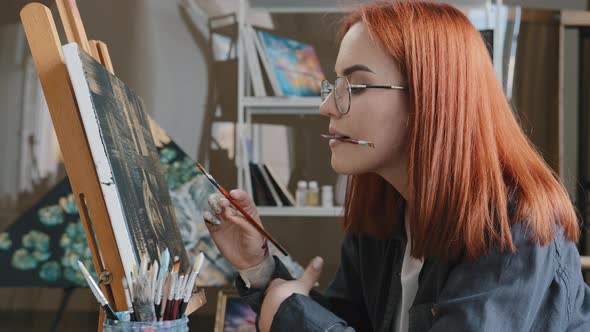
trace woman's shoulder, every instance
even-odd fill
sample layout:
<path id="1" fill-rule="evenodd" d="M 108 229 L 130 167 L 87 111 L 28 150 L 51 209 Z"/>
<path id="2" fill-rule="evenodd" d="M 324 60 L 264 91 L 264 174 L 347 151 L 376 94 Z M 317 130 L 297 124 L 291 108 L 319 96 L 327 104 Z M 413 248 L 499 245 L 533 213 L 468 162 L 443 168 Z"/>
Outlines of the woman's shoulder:
<path id="1" fill-rule="evenodd" d="M 450 270 L 463 275 L 473 275 L 488 276 L 484 278 L 493 283 L 510 284 L 520 284 L 523 279 L 548 284 L 557 279 L 560 283 L 575 284 L 583 283 L 579 276 L 581 276 L 580 256 L 575 243 L 567 239 L 561 227 L 555 226 L 553 239 L 546 244 L 542 244 L 534 238 L 526 223 L 518 223 L 511 226 L 511 233 L 514 246 L 514 250 L 497 248 L 492 248 L 483 256 L 473 259 L 463 258 L 456 262 Z"/>
<path id="2" fill-rule="evenodd" d="M 576 244 L 566 237 L 564 230 L 561 226 L 557 225 L 553 227 L 553 232 L 551 240 L 547 243 L 542 244 L 533 234 L 530 228 L 525 221 L 511 225 L 511 234 L 513 243 L 515 248 L 515 252 L 507 251 L 502 253 L 509 256 L 509 257 L 528 254 L 541 255 L 547 258 L 555 261 L 556 267 L 563 264 L 576 268 L 580 268 L 580 256 Z M 578 262 L 575 267 L 573 262 Z"/>

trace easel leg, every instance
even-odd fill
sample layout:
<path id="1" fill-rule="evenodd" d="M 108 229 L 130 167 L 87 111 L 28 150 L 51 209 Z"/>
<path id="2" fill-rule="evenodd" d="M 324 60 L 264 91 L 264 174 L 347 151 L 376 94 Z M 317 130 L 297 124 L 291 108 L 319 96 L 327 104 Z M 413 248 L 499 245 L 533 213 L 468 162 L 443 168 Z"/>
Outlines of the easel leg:
<path id="1" fill-rule="evenodd" d="M 101 332 L 103 329 L 103 325 L 105 318 L 105 314 L 103 310 L 99 310 L 99 317 L 98 332 Z"/>
<path id="2" fill-rule="evenodd" d="M 57 312 L 53 320 L 52 324 L 50 328 L 50 332 L 57 332 L 64 313 L 70 298 L 75 288 L 71 287 L 63 289 L 63 297 Z"/>

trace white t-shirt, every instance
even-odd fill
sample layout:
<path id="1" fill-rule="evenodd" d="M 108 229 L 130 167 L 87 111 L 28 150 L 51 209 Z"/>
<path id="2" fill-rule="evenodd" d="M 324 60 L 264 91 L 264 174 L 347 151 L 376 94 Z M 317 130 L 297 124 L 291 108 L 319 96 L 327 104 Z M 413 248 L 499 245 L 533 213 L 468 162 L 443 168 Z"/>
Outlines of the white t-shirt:
<path id="1" fill-rule="evenodd" d="M 414 301 L 419 284 L 419 276 L 424 263 L 423 259 L 420 260 L 410 256 L 411 246 L 411 235 L 409 225 L 409 219 L 407 209 L 406 210 L 404 219 L 407 241 L 401 271 L 401 280 L 402 296 L 396 317 L 396 331 L 403 332 L 408 331 L 409 317 L 409 311 Z"/>

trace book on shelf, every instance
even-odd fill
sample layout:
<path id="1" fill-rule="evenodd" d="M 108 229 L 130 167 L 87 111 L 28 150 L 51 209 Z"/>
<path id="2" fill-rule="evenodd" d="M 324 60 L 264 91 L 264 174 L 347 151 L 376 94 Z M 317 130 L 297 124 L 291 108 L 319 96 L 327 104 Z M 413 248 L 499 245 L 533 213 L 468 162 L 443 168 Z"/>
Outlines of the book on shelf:
<path id="1" fill-rule="evenodd" d="M 268 175 L 273 186 L 277 192 L 284 207 L 285 206 L 295 206 L 296 204 L 295 199 L 291 193 L 290 193 L 286 187 L 280 180 L 275 170 L 268 164 L 264 164 L 263 166 Z"/>
<path id="2" fill-rule="evenodd" d="M 277 202 L 275 201 L 271 192 L 265 181 L 262 173 L 260 169 L 256 163 L 249 162 L 249 166 L 253 190 L 252 195 L 255 205 L 260 206 L 277 206 Z"/>
<path id="3" fill-rule="evenodd" d="M 270 193 L 272 197 L 272 205 L 275 206 L 282 207 L 283 205 L 282 201 L 269 175 L 264 166 L 265 165 L 258 163 L 260 164 L 256 164 L 264 181 L 264 184 Z"/>
<path id="4" fill-rule="evenodd" d="M 265 50 L 261 42 L 260 38 L 257 37 L 256 32 L 252 26 L 245 26 L 254 42 L 257 53 L 261 63 L 264 69 L 268 83 L 274 94 L 274 96 L 283 96 L 283 93 L 279 84 L 279 82 L 265 52 Z"/>
<path id="5" fill-rule="evenodd" d="M 275 91 L 275 95 L 282 96 L 319 96 L 321 83 L 325 78 L 320 66 L 319 60 L 312 45 L 275 35 L 266 31 L 256 30 L 256 36 L 260 45 L 258 46 L 259 52 L 263 54 L 261 58 L 271 85 Z"/>
<path id="6" fill-rule="evenodd" d="M 290 127 L 283 125 L 252 123 L 251 137 L 245 134 L 242 140 L 242 149 L 244 153 L 242 161 L 245 179 L 244 183 L 255 204 L 261 206 L 273 206 L 280 207 L 295 206 L 295 200 L 286 187 L 291 173 L 291 150 L 292 133 Z"/>
<path id="7" fill-rule="evenodd" d="M 244 50 L 249 73 L 250 81 L 251 79 L 254 95 L 254 96 L 261 97 L 266 96 L 266 90 L 264 84 L 262 73 L 258 56 L 256 52 L 255 41 L 256 36 L 247 28 L 241 30 L 241 38 Z"/>
<path id="8" fill-rule="evenodd" d="M 252 198 L 257 206 L 289 207 L 295 206 L 295 202 L 293 197 L 284 186 L 279 184 L 279 180 L 272 176 L 274 174 L 268 171 L 268 165 L 250 162 L 249 164 L 249 168 L 251 176 L 252 190 Z"/>

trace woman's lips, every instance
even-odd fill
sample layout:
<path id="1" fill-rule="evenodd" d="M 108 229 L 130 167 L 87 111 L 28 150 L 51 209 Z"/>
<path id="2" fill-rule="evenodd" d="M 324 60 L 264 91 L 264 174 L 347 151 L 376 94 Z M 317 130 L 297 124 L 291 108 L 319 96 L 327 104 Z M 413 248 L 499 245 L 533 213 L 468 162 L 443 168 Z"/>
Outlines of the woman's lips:
<path id="1" fill-rule="evenodd" d="M 332 147 L 341 142 L 344 143 L 349 143 L 363 146 L 367 146 L 373 148 L 375 147 L 373 143 L 368 141 L 355 140 L 347 136 L 343 136 L 326 134 L 322 134 L 322 138 L 323 137 L 327 139 L 330 139 L 330 146 Z"/>

